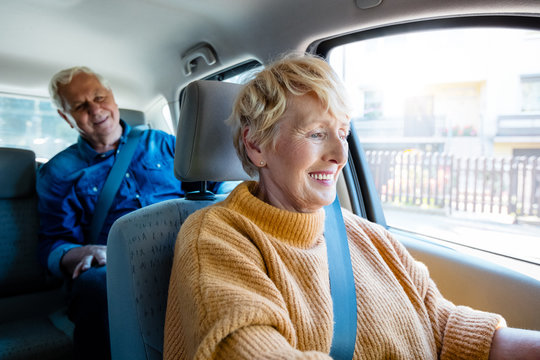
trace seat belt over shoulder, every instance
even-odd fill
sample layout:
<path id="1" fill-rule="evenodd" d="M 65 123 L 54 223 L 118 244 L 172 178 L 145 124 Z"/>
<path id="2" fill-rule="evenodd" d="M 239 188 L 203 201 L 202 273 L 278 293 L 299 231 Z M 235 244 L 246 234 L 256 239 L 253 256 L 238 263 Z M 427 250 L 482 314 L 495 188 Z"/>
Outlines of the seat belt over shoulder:
<path id="1" fill-rule="evenodd" d="M 333 304 L 334 326 L 332 343 L 330 352 L 330 356 L 335 360 L 349 360 L 353 358 L 356 340 L 357 322 L 357 312 L 356 293 L 347 235 L 339 202 L 337 195 L 335 201 L 331 204 L 325 207 L 325 237 L 326 241 L 331 293 Z"/>
<path id="2" fill-rule="evenodd" d="M 125 144 L 119 152 L 105 182 L 97 202 L 92 219 L 90 233 L 90 244 L 96 244 L 112 202 L 115 197 L 121 183 L 134 154 L 141 136 L 144 130 L 136 128 L 132 128 Z"/>

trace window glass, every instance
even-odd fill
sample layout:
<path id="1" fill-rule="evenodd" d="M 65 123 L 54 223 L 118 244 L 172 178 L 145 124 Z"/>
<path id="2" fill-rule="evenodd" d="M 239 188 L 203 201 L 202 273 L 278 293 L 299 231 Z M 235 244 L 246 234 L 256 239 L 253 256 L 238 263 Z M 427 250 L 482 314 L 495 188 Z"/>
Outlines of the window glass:
<path id="1" fill-rule="evenodd" d="M 330 53 L 330 62 L 346 83 L 355 108 L 352 120 L 368 158 L 389 226 L 483 249 L 540 264 L 540 60 L 540 31 L 499 28 L 475 28 L 428 31 L 369 39 L 334 48 Z"/>
<path id="2" fill-rule="evenodd" d="M 223 79 L 224 82 L 227 82 L 239 84 L 244 84 L 246 83 L 254 77 L 258 72 L 262 70 L 263 66 L 260 64 L 252 64 L 252 66 L 248 68 L 244 71 L 233 76 L 229 77 Z"/>
<path id="3" fill-rule="evenodd" d="M 36 157 L 38 161 L 45 162 L 57 153 L 76 141 L 78 134 L 58 115 L 56 110 L 48 100 L 22 97 L 0 94 L 0 147 L 13 147 L 31 149 L 36 153 Z"/>

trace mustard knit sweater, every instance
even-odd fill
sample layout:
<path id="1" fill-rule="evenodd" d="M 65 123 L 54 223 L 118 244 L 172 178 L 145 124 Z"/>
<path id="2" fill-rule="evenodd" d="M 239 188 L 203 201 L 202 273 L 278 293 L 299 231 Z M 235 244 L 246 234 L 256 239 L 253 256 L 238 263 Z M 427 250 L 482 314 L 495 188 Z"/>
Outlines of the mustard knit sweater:
<path id="1" fill-rule="evenodd" d="M 329 359 L 333 327 L 333 314 L 324 236 L 324 209 L 311 213 L 295 213 L 282 210 L 265 203 L 254 196 L 257 186 L 256 182 L 247 182 L 238 186 L 225 201 L 198 211 L 190 216 L 182 227 L 177 240 L 169 290 L 164 343 L 164 359 Z M 366 221 L 345 210 L 343 214 L 347 230 L 356 286 L 358 323 L 354 359 L 487 359 L 494 330 L 505 321 L 498 315 L 477 311 L 467 307 L 454 305 L 441 296 L 424 265 L 415 261 L 402 246 L 381 227 Z"/>

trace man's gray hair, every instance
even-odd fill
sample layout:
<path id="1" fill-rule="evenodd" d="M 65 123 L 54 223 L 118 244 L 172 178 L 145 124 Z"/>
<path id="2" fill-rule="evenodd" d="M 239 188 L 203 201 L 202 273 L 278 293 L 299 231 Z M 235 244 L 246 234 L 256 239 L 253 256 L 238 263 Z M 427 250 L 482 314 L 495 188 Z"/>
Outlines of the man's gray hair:
<path id="1" fill-rule="evenodd" d="M 108 81 L 102 76 L 89 68 L 84 66 L 78 66 L 62 70 L 55 74 L 50 81 L 49 86 L 49 92 L 51 99 L 53 105 L 59 110 L 63 111 L 67 111 L 64 100 L 59 93 L 59 85 L 66 85 L 70 83 L 75 75 L 82 72 L 93 75 L 97 78 L 104 87 L 110 90 L 110 85 Z"/>

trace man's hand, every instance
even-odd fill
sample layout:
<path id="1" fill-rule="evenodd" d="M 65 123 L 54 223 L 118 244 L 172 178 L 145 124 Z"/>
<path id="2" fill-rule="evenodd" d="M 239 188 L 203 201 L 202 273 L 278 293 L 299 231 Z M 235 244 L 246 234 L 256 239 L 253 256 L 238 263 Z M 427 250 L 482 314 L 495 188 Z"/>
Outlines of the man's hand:
<path id="1" fill-rule="evenodd" d="M 71 275 L 73 279 L 77 278 L 81 273 L 87 270 L 92 266 L 101 266 L 106 265 L 106 245 L 87 245 L 85 246 L 72 248 L 65 253 L 61 260 L 61 266 L 67 273 Z"/>

